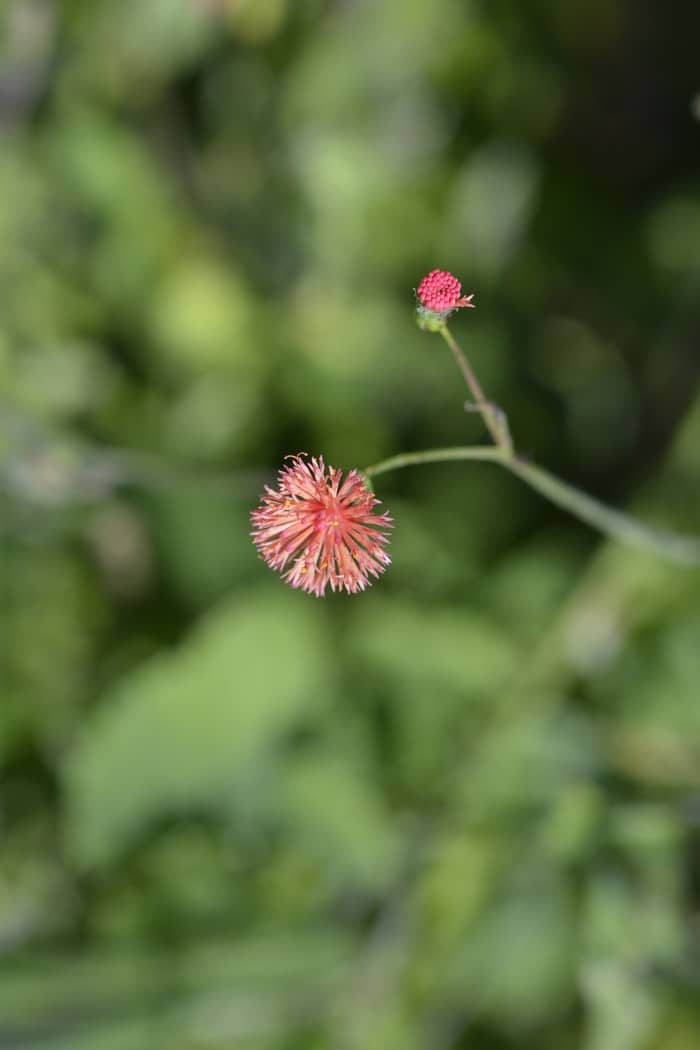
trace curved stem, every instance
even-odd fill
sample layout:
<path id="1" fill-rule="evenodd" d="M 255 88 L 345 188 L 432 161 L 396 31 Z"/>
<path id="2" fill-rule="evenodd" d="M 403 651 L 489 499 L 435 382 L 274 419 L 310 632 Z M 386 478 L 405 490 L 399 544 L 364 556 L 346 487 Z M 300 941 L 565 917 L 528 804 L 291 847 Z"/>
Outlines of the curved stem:
<path id="1" fill-rule="evenodd" d="M 630 545 L 653 552 L 681 564 L 700 565 L 700 538 L 682 535 L 665 530 L 653 528 L 615 509 L 609 507 L 580 490 L 566 483 L 542 468 L 516 457 L 504 465 L 528 484 L 555 504 L 605 534 Z"/>
<path id="2" fill-rule="evenodd" d="M 430 330 L 439 332 L 449 347 L 495 444 L 487 447 L 469 446 L 437 449 L 396 455 L 367 468 L 363 473 L 369 478 L 394 469 L 426 463 L 465 460 L 479 460 L 499 463 L 553 503 L 608 536 L 684 565 L 700 565 L 700 539 L 650 527 L 627 515 L 604 504 L 516 454 L 507 422 L 496 407 L 487 400 L 466 356 L 444 322 Z"/>
<path id="3" fill-rule="evenodd" d="M 486 398 L 474 372 L 461 348 L 445 323 L 440 330 L 441 335 L 449 347 L 473 397 L 475 403 L 495 443 L 503 452 L 507 456 L 512 455 L 514 451 L 508 427 L 503 425 L 502 421 L 494 407 Z"/>
<path id="4" fill-rule="evenodd" d="M 443 448 L 399 454 L 384 460 L 365 469 L 361 472 L 365 477 L 370 477 L 400 468 L 428 463 L 464 460 L 493 461 L 501 461 L 505 458 L 502 448 L 475 446 L 459 447 Z"/>
<path id="5" fill-rule="evenodd" d="M 381 461 L 362 472 L 369 477 L 404 467 L 428 463 L 467 460 L 489 461 L 499 463 L 552 502 L 606 535 L 674 562 L 686 565 L 700 565 L 700 539 L 650 527 L 619 511 L 611 508 L 578 489 L 562 481 L 547 471 L 516 456 L 501 446 L 497 447 L 469 446 L 437 449 L 401 454 Z"/>

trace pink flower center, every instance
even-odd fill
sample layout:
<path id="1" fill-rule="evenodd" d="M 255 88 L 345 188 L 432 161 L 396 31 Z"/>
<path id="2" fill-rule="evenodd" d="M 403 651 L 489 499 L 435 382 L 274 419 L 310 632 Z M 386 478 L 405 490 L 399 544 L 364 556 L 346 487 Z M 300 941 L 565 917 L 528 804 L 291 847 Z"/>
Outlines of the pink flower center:
<path id="1" fill-rule="evenodd" d="M 437 312 L 442 312 L 453 309 L 460 305 L 461 289 L 461 284 L 455 276 L 448 272 L 435 269 L 423 278 L 417 290 L 418 299 L 423 306 L 430 310 Z"/>

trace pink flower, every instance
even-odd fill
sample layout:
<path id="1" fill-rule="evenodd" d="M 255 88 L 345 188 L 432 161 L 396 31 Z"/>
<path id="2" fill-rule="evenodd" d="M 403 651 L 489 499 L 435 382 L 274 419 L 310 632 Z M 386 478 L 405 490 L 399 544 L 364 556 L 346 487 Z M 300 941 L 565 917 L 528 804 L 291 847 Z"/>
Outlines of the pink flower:
<path id="1" fill-rule="evenodd" d="M 417 297 L 421 306 L 432 313 L 440 315 L 445 315 L 458 308 L 475 306 L 472 302 L 473 294 L 466 296 L 461 296 L 461 285 L 458 279 L 448 272 L 434 269 L 420 282 L 417 291 Z"/>
<path id="2" fill-rule="evenodd" d="M 342 471 L 326 466 L 322 457 L 304 460 L 305 453 L 289 457 L 292 463 L 280 469 L 276 491 L 266 486 L 260 507 L 251 513 L 253 541 L 270 568 L 280 571 L 284 580 L 292 586 L 322 597 L 327 586 L 350 593 L 362 590 L 370 583 L 369 576 L 378 577 L 391 561 L 383 547 L 389 540 L 382 530 L 393 528 L 392 520 L 387 513 L 374 514 L 373 509 L 380 501 L 376 499 L 362 476 L 353 468 L 342 481 Z"/>

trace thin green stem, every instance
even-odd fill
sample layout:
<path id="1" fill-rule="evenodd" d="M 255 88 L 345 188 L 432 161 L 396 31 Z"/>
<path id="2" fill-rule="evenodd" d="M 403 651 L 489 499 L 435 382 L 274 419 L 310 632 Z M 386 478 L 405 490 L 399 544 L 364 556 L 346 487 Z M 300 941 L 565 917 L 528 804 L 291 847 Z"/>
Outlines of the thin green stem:
<path id="1" fill-rule="evenodd" d="M 557 505 L 603 533 L 629 545 L 656 553 L 670 560 L 687 565 L 700 565 L 700 538 L 676 534 L 670 531 L 653 528 L 615 509 L 609 507 L 578 489 L 564 482 L 542 468 L 516 457 L 504 465 L 528 484 Z"/>
<path id="2" fill-rule="evenodd" d="M 700 565 L 700 539 L 650 527 L 619 511 L 612 509 L 578 489 L 562 481 L 547 471 L 516 456 L 502 447 L 466 446 L 400 454 L 382 461 L 362 471 L 369 477 L 405 467 L 428 463 L 464 460 L 479 460 L 499 463 L 552 502 L 606 535 L 674 562 L 686 565 Z"/>
<path id="3" fill-rule="evenodd" d="M 450 349 L 470 391 L 477 407 L 495 443 L 503 452 L 507 456 L 512 455 L 514 451 L 508 427 L 503 425 L 497 410 L 486 398 L 474 372 L 466 356 L 445 323 L 440 329 L 440 333 Z"/>
<path id="4" fill-rule="evenodd" d="M 427 330 L 438 331 L 448 345 L 495 445 L 485 447 L 471 446 L 436 449 L 396 455 L 371 466 L 364 473 L 369 478 L 399 468 L 428 463 L 464 460 L 479 460 L 499 463 L 553 503 L 608 536 L 684 565 L 700 565 L 700 539 L 650 527 L 619 511 L 611 508 L 519 456 L 515 450 L 506 418 L 485 396 L 466 356 L 444 322 L 437 326 L 428 326 Z"/>
<path id="5" fill-rule="evenodd" d="M 400 468 L 428 463 L 462 460 L 501 461 L 505 458 L 501 448 L 475 446 L 461 447 L 441 448 L 417 452 L 399 454 L 384 460 L 363 470 L 362 474 L 368 478 Z"/>

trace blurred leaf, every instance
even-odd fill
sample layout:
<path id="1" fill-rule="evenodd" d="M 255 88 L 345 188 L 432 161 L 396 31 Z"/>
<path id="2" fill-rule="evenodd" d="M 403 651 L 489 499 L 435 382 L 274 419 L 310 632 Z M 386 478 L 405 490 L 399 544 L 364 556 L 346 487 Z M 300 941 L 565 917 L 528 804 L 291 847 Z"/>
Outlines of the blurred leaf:
<path id="1" fill-rule="evenodd" d="M 499 685 L 513 670 L 517 656 L 508 637 L 483 615 L 456 608 L 433 610 L 416 606 L 404 599 L 400 601 L 383 597 L 376 599 L 368 610 L 358 611 L 352 638 L 353 644 L 368 666 L 408 684 L 423 682 L 459 691 L 466 700 L 475 699 L 482 693 L 497 690 Z"/>
<path id="2" fill-rule="evenodd" d="M 395 874 L 399 837 L 376 787 L 369 778 L 369 773 L 348 759 L 329 754 L 300 760 L 290 770 L 281 786 L 285 792 L 281 810 L 288 815 L 296 844 L 315 853 L 331 881 L 351 881 L 375 890 L 390 881 Z"/>
<path id="3" fill-rule="evenodd" d="M 172 654 L 159 657 L 125 677 L 105 697 L 66 759 L 66 816 L 69 847 L 82 865 L 109 863 L 155 819 L 178 813 L 221 811 L 232 804 L 244 773 L 250 774 L 263 758 L 272 756 L 287 734 L 309 717 L 318 717 L 329 700 L 328 662 L 325 651 L 324 631 L 317 607 L 305 596 L 276 588 L 239 597 L 208 616 Z"/>
<path id="4" fill-rule="evenodd" d="M 542 885 L 525 886 L 482 917 L 447 974 L 447 988 L 460 997 L 470 1010 L 490 1015 L 499 1026 L 516 1031 L 523 1025 L 530 1025 L 549 1013 L 565 1009 L 573 1001 L 575 966 L 571 908 L 562 887 L 545 881 Z"/>
<path id="5" fill-rule="evenodd" d="M 291 938 L 283 936 L 236 940 L 202 939 L 168 951 L 115 952 L 93 951 L 84 955 L 46 955 L 18 962 L 11 972 L 2 973 L 5 994 L 0 1005 L 0 1041 L 14 1046 L 32 1045 L 38 1040 L 50 1050 L 127 1050 L 158 1046 L 179 1047 L 220 1046 L 264 1045 L 271 1035 L 288 1033 L 315 1013 L 346 964 L 349 946 L 341 937 L 321 933 Z"/>

